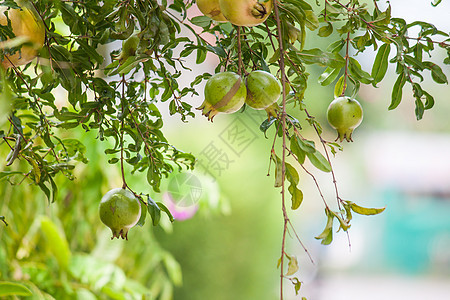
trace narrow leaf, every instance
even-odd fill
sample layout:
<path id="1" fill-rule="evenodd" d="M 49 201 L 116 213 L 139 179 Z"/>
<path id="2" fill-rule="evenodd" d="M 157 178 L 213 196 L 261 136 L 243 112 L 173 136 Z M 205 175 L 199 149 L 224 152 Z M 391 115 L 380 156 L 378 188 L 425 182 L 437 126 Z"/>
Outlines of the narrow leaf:
<path id="1" fill-rule="evenodd" d="M 5 281 L 0 281 L 0 297 L 13 296 L 32 296 L 32 292 L 24 285 L 15 282 Z"/>
<path id="2" fill-rule="evenodd" d="M 400 103 L 402 99 L 402 90 L 406 82 L 406 78 L 404 73 L 401 73 L 397 79 L 394 85 L 392 93 L 391 103 L 388 109 L 391 110 L 395 109 Z"/>
<path id="3" fill-rule="evenodd" d="M 294 278 L 293 281 L 295 292 L 297 296 L 298 294 L 298 293 L 301 287 L 302 283 L 302 282 L 297 279 L 299 278 Z"/>
<path id="4" fill-rule="evenodd" d="M 290 276 L 294 274 L 299 270 L 298 261 L 296 257 L 296 256 L 292 255 L 294 256 L 287 256 L 289 260 L 287 274 L 286 272 L 285 276 Z"/>
<path id="5" fill-rule="evenodd" d="M 325 210 L 327 217 L 327 222 L 325 228 L 321 234 L 314 238 L 322 240 L 321 243 L 322 244 L 327 245 L 331 243 L 333 238 L 333 230 L 332 232 L 333 226 L 333 222 L 334 218 L 333 214 L 330 213 L 329 209 L 325 209 Z"/>
<path id="6" fill-rule="evenodd" d="M 332 52 L 325 52 L 317 48 L 307 50 L 303 50 L 302 52 L 298 53 L 305 64 L 316 64 L 322 66 L 330 67 L 335 68 L 342 68 L 345 64 L 345 60 L 340 54 Z"/>
<path id="7" fill-rule="evenodd" d="M 332 83 L 337 78 L 339 74 L 341 69 L 339 68 L 335 69 L 328 67 L 321 75 L 319 78 L 318 82 L 323 86 L 326 86 Z"/>
<path id="8" fill-rule="evenodd" d="M 351 209 L 356 213 L 362 215 L 374 215 L 382 213 L 385 209 L 385 207 L 383 208 L 366 208 L 358 205 L 354 203 L 351 203 Z"/>
<path id="9" fill-rule="evenodd" d="M 427 65 L 429 68 L 431 72 L 432 78 L 436 83 L 443 84 L 447 84 L 448 82 L 446 75 L 443 72 L 441 68 L 437 65 L 432 63 L 428 63 Z"/>
<path id="10" fill-rule="evenodd" d="M 160 209 L 161 210 L 165 212 L 169 218 L 170 221 L 173 222 L 174 222 L 174 218 L 170 211 L 169 210 L 163 203 L 159 202 L 157 202 L 157 204 Z"/>
<path id="11" fill-rule="evenodd" d="M 344 93 L 345 85 L 346 85 L 345 81 L 345 77 L 343 74 L 339 79 L 335 86 L 334 91 L 334 95 L 335 97 L 339 97 Z"/>
<path id="12" fill-rule="evenodd" d="M 145 220 L 147 215 L 147 208 L 142 199 L 140 199 L 141 211 L 141 215 L 139 220 L 138 221 L 137 225 L 141 227 L 145 224 Z"/>
<path id="13" fill-rule="evenodd" d="M 331 170 L 331 166 L 327 159 L 318 151 L 313 152 L 315 153 L 306 153 L 307 156 L 313 165 L 320 170 L 324 172 L 330 172 Z"/>
<path id="14" fill-rule="evenodd" d="M 314 142 L 301 138 L 297 136 L 296 137 L 296 138 L 298 142 L 299 147 L 305 152 L 309 153 L 313 153 L 316 151 Z"/>
<path id="15" fill-rule="evenodd" d="M 355 78 L 359 81 L 365 84 L 369 84 L 372 83 L 373 79 L 370 74 L 363 70 L 362 70 L 361 66 L 357 60 L 353 58 L 349 58 L 349 68 L 350 72 L 353 76 Z"/>
<path id="16" fill-rule="evenodd" d="M 391 44 L 383 44 L 379 49 L 377 53 L 371 73 L 372 77 L 374 80 L 374 84 L 375 84 L 381 81 L 384 77 L 387 71 L 388 67 L 388 60 L 391 48 Z"/>
<path id="17" fill-rule="evenodd" d="M 277 187 L 281 187 L 283 183 L 284 180 L 282 172 L 282 162 L 279 157 L 272 153 L 272 159 L 275 164 L 275 182 L 274 186 Z"/>
<path id="18" fill-rule="evenodd" d="M 157 204 L 149 197 L 148 198 L 147 204 L 147 209 L 152 219 L 152 222 L 153 226 L 157 226 L 159 223 L 161 215 L 161 210 Z"/>
<path id="19" fill-rule="evenodd" d="M 299 182 L 299 176 L 297 170 L 290 164 L 286 162 L 285 164 L 286 172 L 286 177 L 288 181 L 292 184 L 297 185 Z"/>
<path id="20" fill-rule="evenodd" d="M 435 101 L 433 97 L 434 96 L 432 96 L 428 93 L 429 92 L 423 91 L 424 96 L 425 94 L 426 100 L 424 109 L 431 109 L 434 105 Z"/>
<path id="21" fill-rule="evenodd" d="M 303 200 L 303 195 L 302 191 L 295 186 L 296 185 L 291 184 L 288 188 L 288 190 L 292 197 L 291 198 L 292 206 L 291 204 L 291 209 L 294 210 L 298 209 L 300 206 Z"/>
<path id="22" fill-rule="evenodd" d="M 296 137 L 292 137 L 290 141 L 290 149 L 293 154 L 297 156 L 297 161 L 298 159 L 299 164 L 303 164 L 305 160 L 306 155 L 299 145 L 298 138 L 298 137 L 294 136 Z"/>
<path id="23" fill-rule="evenodd" d="M 331 22 L 327 22 L 327 25 L 324 26 L 319 29 L 318 35 L 321 37 L 327 37 L 332 34 L 333 30 L 333 27 Z"/>
<path id="24" fill-rule="evenodd" d="M 305 23 L 306 27 L 312 31 L 313 31 L 319 27 L 319 21 L 317 17 L 312 10 L 305 10 L 306 21 Z"/>

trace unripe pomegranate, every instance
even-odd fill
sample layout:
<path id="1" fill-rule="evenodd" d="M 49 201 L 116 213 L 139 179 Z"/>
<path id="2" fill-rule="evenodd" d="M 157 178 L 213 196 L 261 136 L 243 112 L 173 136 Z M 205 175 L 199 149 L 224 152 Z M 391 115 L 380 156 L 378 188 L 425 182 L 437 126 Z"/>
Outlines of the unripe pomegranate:
<path id="1" fill-rule="evenodd" d="M 273 7 L 273 0 L 219 0 L 220 8 L 225 18 L 233 24 L 239 26 L 254 26 L 263 23 L 268 17 L 272 11 Z"/>
<path id="2" fill-rule="evenodd" d="M 226 22 L 227 20 L 222 13 L 220 9 L 219 0 L 196 0 L 197 5 L 200 11 L 206 16 L 216 21 L 222 22 Z"/>
<path id="3" fill-rule="evenodd" d="M 0 6 L 0 24 L 3 26 L 7 26 L 8 22 L 5 12 L 8 11 L 8 16 L 11 23 L 12 30 L 16 37 L 16 39 L 23 39 L 23 43 L 24 43 L 18 51 L 11 55 L 7 54 L 3 55 L 6 57 L 0 57 L 2 66 L 5 68 L 27 64 L 35 58 L 39 49 L 43 48 L 45 37 L 45 30 L 39 16 L 33 12 L 31 7 L 29 8 L 24 4 L 21 9 L 11 9 L 7 10 L 4 6 Z"/>
<path id="4" fill-rule="evenodd" d="M 327 113 L 327 118 L 330 125 L 337 130 L 338 134 L 337 140 L 339 139 L 341 143 L 344 138 L 348 141 L 352 141 L 352 134 L 353 130 L 361 124 L 363 117 L 363 111 L 360 103 L 356 100 L 349 97 L 338 97 L 331 102 L 328 108 Z"/>
<path id="5" fill-rule="evenodd" d="M 112 239 L 121 237 L 123 239 L 127 239 L 127 234 L 130 228 L 136 225 L 140 218 L 141 212 L 141 206 L 139 200 L 128 190 L 121 188 L 116 188 L 107 192 L 102 198 L 99 207 L 99 213 L 101 221 L 110 228 L 113 234 Z"/>
<path id="6" fill-rule="evenodd" d="M 267 108 L 273 104 L 279 99 L 281 92 L 281 86 L 275 76 L 265 71 L 258 70 L 250 73 L 249 74 L 246 79 L 247 93 L 247 97 L 245 103 L 251 107 L 258 110 L 262 110 Z"/>
<path id="7" fill-rule="evenodd" d="M 120 54 L 117 59 L 119 60 L 121 64 L 125 62 L 129 57 L 134 56 L 136 55 L 136 51 L 138 47 L 140 40 L 140 39 L 137 34 L 133 34 L 127 39 L 122 42 L 122 50 Z"/>
<path id="8" fill-rule="evenodd" d="M 233 72 L 222 72 L 214 75 L 208 80 L 205 86 L 205 92 L 204 90 L 205 99 L 201 106 L 196 109 L 202 110 L 202 114 L 212 121 L 215 115 L 219 113 L 233 113 L 239 110 L 243 105 L 245 101 L 247 92 L 245 84 L 240 75 Z"/>

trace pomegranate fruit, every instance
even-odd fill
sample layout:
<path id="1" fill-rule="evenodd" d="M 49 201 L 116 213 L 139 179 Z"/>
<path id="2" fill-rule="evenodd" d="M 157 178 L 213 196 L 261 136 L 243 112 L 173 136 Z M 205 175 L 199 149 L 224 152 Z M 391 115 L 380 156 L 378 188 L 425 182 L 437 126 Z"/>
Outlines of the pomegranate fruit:
<path id="1" fill-rule="evenodd" d="M 37 55 L 38 50 L 43 47 L 45 38 L 45 31 L 42 22 L 32 9 L 27 7 L 27 5 L 23 5 L 21 9 L 9 9 L 8 11 L 4 6 L 0 7 L 0 25 L 7 26 L 9 17 L 11 23 L 11 27 L 16 39 L 22 44 L 21 48 L 13 54 L 5 53 L 3 57 L 0 57 L 1 63 L 5 69 L 13 66 L 17 66 L 26 64 L 33 60 Z M 8 17 L 4 14 L 7 10 Z M 12 41 L 12 39 L 8 39 L 7 41 Z"/>
<path id="2" fill-rule="evenodd" d="M 352 134 L 353 130 L 361 124 L 363 117 L 363 111 L 360 103 L 356 100 L 349 97 L 338 97 L 331 102 L 328 108 L 327 113 L 327 119 L 330 125 L 337 130 L 338 134 L 337 140 L 339 139 L 341 143 L 345 139 L 348 141 L 352 141 Z"/>
<path id="3" fill-rule="evenodd" d="M 122 237 L 120 238 L 128 240 L 127 235 L 129 229 L 136 225 L 140 218 L 141 212 L 141 206 L 139 200 L 135 197 L 133 193 L 128 190 L 121 188 L 116 188 L 107 192 L 102 198 L 99 207 L 99 213 L 101 221 L 110 228 L 113 234 L 112 239 Z"/>
<path id="4" fill-rule="evenodd" d="M 138 47 L 140 40 L 140 38 L 136 35 L 138 34 L 134 34 L 132 35 L 122 43 L 122 51 L 121 55 L 124 60 L 126 60 L 128 57 L 136 55 L 136 51 Z"/>
<path id="5" fill-rule="evenodd" d="M 273 0 L 219 0 L 220 8 L 225 18 L 233 24 L 239 26 L 254 26 L 263 23 L 268 17 L 272 11 L 273 7 Z"/>
<path id="6" fill-rule="evenodd" d="M 138 34 L 134 34 L 122 42 L 122 49 L 119 55 L 116 56 L 112 59 L 117 60 L 119 60 L 122 65 L 129 57 L 134 56 L 136 55 L 136 51 L 138 47 L 140 40 L 140 38 L 136 35 Z"/>
<path id="7" fill-rule="evenodd" d="M 262 110 L 267 108 L 273 104 L 279 99 L 281 92 L 281 86 L 275 76 L 265 71 L 258 70 L 250 73 L 249 74 L 246 79 L 247 92 L 247 96 L 245 102 L 249 106 L 257 110 Z"/>
<path id="8" fill-rule="evenodd" d="M 245 84 L 240 75 L 233 72 L 222 72 L 214 75 L 206 82 L 204 93 L 205 99 L 201 106 L 196 109 L 202 110 L 202 114 L 209 118 L 208 120 L 212 121 L 215 115 L 219 113 L 232 113 L 238 111 L 243 105 L 246 98 L 247 92 Z"/>
<path id="9" fill-rule="evenodd" d="M 196 0 L 196 3 L 200 11 L 206 16 L 216 21 L 222 22 L 226 22 L 227 20 L 222 13 L 220 8 L 219 1 L 220 0 Z"/>

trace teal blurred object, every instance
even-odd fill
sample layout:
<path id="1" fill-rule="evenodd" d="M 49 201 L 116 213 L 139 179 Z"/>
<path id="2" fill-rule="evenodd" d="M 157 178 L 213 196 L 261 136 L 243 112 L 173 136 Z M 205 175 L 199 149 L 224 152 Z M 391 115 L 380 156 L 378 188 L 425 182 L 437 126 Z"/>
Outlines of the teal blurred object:
<path id="1" fill-rule="evenodd" d="M 385 203 L 389 204 L 385 212 L 385 230 L 381 244 L 383 248 L 385 257 L 385 261 L 388 265 L 388 269 L 392 269 L 413 274 L 424 273 L 424 272 L 431 273 L 443 271 L 450 275 L 450 252 L 448 247 L 450 242 L 450 195 L 431 195 L 409 194 L 399 192 L 399 191 L 392 190 L 384 193 Z"/>

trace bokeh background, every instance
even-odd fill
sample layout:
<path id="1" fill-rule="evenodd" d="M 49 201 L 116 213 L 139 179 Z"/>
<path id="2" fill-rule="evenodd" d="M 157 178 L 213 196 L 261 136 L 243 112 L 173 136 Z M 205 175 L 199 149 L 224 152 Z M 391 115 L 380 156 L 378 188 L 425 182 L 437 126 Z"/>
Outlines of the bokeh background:
<path id="1" fill-rule="evenodd" d="M 158 299 L 194 300 L 203 299 L 277 299 L 279 292 L 279 272 L 277 262 L 281 251 L 282 219 L 280 190 L 273 188 L 273 176 L 267 176 L 273 132 L 269 130 L 266 138 L 258 128 L 266 114 L 248 109 L 230 116 L 218 115 L 212 124 L 199 115 L 187 123 L 168 116 L 167 109 L 160 104 L 160 109 L 165 115 L 166 138 L 179 148 L 191 152 L 198 158 L 198 168 L 187 176 L 176 172 L 166 180 L 161 194 L 151 194 L 155 200 L 165 202 L 172 210 L 177 220 L 171 225 L 164 216 L 161 227 L 152 227 L 150 222 L 129 232 L 129 241 L 110 241 L 108 231 L 98 218 L 97 206 L 102 194 L 114 187 L 120 186 L 120 171 L 108 164 L 103 152 L 107 145 L 98 143 L 94 133 L 74 133 L 85 145 L 89 164 L 76 165 L 74 182 L 62 177 L 57 178 L 60 189 L 57 203 L 49 204 L 42 192 L 27 183 L 0 184 L 0 214 L 5 216 L 9 226 L 0 225 L 0 280 L 15 280 L 24 282 L 33 290 L 35 299 L 110 299 L 141 299 L 143 295 L 157 295 Z M 439 86 L 426 79 L 423 85 L 430 90 L 436 101 L 434 109 L 427 111 L 420 122 L 415 119 L 413 98 L 406 88 L 401 105 L 395 111 L 388 111 L 391 90 L 395 77 L 394 70 L 390 69 L 386 79 L 378 88 L 363 86 L 358 97 L 365 111 L 364 121 L 354 134 L 354 143 L 343 143 L 344 151 L 338 152 L 332 161 L 341 197 L 369 207 L 387 207 L 381 215 L 371 217 L 355 216 L 348 234 L 337 232 L 331 245 L 323 246 L 314 237 L 320 234 L 326 222 L 323 204 L 313 180 L 305 173 L 301 173 L 300 186 L 304 193 L 304 201 L 298 211 L 290 212 L 290 216 L 301 239 L 313 258 L 313 263 L 293 236 L 288 237 L 287 252 L 298 257 L 300 268 L 296 275 L 303 283 L 300 294 L 311 300 L 432 299 L 447 299 L 450 292 L 450 124 L 448 117 L 450 110 L 450 89 L 448 85 Z M 409 21 L 418 20 L 434 23 L 441 30 L 449 32 L 450 3 L 445 1 L 435 9 L 424 0 L 391 0 L 393 14 Z M 313 67 L 305 100 L 308 109 L 323 125 L 325 138 L 332 141 L 336 133 L 326 124 L 325 111 L 334 94 L 331 87 L 323 87 L 316 83 L 322 69 Z M 336 202 L 331 175 L 311 168 L 328 202 Z M 206 62 L 184 75 L 187 83 L 198 73 L 213 72 L 217 61 L 210 55 Z M 135 190 L 151 192 L 143 174 L 133 174 L 127 181 Z M 368 52 L 361 55 L 363 69 L 370 70 L 375 53 Z M 325 39 L 310 38 L 306 48 L 327 47 Z M 42 227 L 48 220 L 57 228 L 57 238 Z M 287 299 L 298 299 L 291 284 L 286 281 Z M 304 121 L 305 137 L 316 140 L 315 133 Z M 303 113 L 294 109 L 291 113 L 301 121 L 305 119 Z M 69 250 L 64 256 L 58 244 L 65 241 Z M 194 106 L 199 106 L 204 99 L 197 97 L 190 100 Z M 1 157 L 6 157 L 8 148 L 1 146 Z M 437 50 L 435 55 L 445 55 Z"/>

